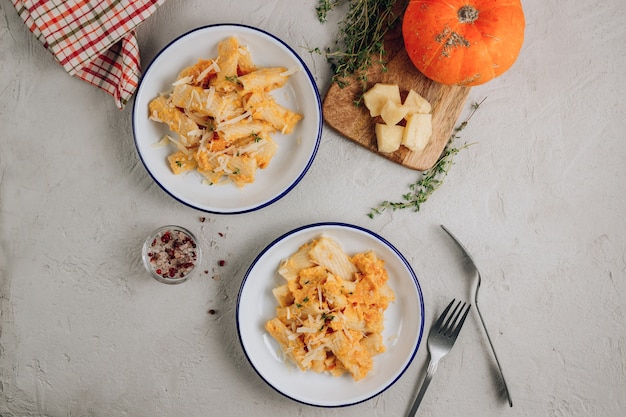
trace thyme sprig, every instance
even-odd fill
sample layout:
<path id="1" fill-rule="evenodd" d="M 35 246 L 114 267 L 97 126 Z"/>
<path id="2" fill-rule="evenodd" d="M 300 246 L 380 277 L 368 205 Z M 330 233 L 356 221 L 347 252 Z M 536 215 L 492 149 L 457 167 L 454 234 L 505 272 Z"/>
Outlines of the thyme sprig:
<path id="1" fill-rule="evenodd" d="M 393 26 L 398 21 L 400 16 L 394 13 L 393 7 L 398 0 L 320 0 L 316 8 L 318 19 L 321 23 L 325 23 L 329 12 L 343 4 L 348 3 L 348 11 L 339 24 L 339 34 L 333 48 L 329 47 L 323 52 L 318 48 L 313 49 L 313 52 L 323 54 L 329 63 L 333 72 L 332 81 L 337 83 L 340 87 L 346 86 L 349 78 L 355 76 L 365 84 L 367 80 L 366 71 L 374 63 L 380 63 L 386 71 L 385 61 L 384 36 Z M 373 62 L 372 57 L 377 57 Z"/>
<path id="2" fill-rule="evenodd" d="M 471 145 L 466 143 L 461 146 L 456 146 L 455 141 L 460 138 L 459 133 L 466 128 L 469 121 L 485 100 L 472 104 L 472 110 L 466 119 L 454 129 L 448 142 L 443 152 L 433 167 L 423 173 L 419 180 L 409 185 L 409 192 L 403 195 L 401 201 L 396 202 L 384 201 L 368 213 L 368 217 L 373 218 L 388 209 L 395 210 L 411 208 L 416 212 L 420 210 L 422 204 L 426 202 L 432 195 L 442 184 L 454 162 L 454 156 Z"/>

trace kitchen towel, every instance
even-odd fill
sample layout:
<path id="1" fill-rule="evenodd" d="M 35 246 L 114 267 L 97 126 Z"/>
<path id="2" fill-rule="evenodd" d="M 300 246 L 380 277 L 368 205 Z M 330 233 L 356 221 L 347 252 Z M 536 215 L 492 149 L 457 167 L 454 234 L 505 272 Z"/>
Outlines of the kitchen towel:
<path id="1" fill-rule="evenodd" d="M 139 82 L 141 69 L 138 45 L 135 32 L 136 27 L 153 13 L 165 0 L 12 0 L 17 11 L 29 29 L 55 57 L 68 73 L 102 89 L 114 97 L 117 107 L 122 109 L 135 92 Z"/>

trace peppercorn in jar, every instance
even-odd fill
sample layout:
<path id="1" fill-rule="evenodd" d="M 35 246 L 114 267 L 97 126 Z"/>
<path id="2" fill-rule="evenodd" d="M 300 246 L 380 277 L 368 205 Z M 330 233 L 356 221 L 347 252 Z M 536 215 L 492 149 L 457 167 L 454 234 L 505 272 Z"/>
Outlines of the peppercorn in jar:
<path id="1" fill-rule="evenodd" d="M 184 228 L 170 225 L 159 228 L 145 241 L 143 248 L 143 261 L 145 266 L 154 278 L 163 283 L 172 284 L 179 284 L 189 279 L 199 264 L 201 257 L 201 251 L 197 244 L 197 240 L 191 232 Z"/>

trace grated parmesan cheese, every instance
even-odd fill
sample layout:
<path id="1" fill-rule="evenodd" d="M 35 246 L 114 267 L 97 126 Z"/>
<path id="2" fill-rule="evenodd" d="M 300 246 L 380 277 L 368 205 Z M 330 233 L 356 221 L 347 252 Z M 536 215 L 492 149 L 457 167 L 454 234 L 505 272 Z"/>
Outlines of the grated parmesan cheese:
<path id="1" fill-rule="evenodd" d="M 168 135 L 164 135 L 160 140 L 152 145 L 152 147 L 157 148 L 163 147 L 168 145 L 170 142 L 170 138 Z"/>
<path id="2" fill-rule="evenodd" d="M 251 154 L 257 151 L 267 143 L 267 140 L 261 138 L 257 141 L 252 141 L 252 142 L 239 150 L 242 154 Z"/>
<path id="3" fill-rule="evenodd" d="M 230 119 L 225 120 L 218 123 L 216 127 L 216 130 L 222 130 L 226 126 L 235 124 L 240 122 L 251 117 L 252 115 L 250 111 L 245 111 L 244 113 Z"/>
<path id="4" fill-rule="evenodd" d="M 204 91 L 208 93 L 207 94 L 205 108 L 208 109 L 210 108 L 212 103 L 213 103 L 215 95 L 215 89 L 214 87 L 210 87 L 210 88 Z"/>
<path id="5" fill-rule="evenodd" d="M 208 75 L 213 71 L 213 72 L 217 73 L 219 68 L 215 60 L 213 60 L 209 66 L 204 70 L 200 73 L 196 79 L 196 83 L 201 83 L 206 77 Z"/>
<path id="6" fill-rule="evenodd" d="M 176 80 L 173 84 L 172 82 L 172 86 L 176 86 L 184 84 L 190 84 L 193 80 L 193 76 L 187 76 Z"/>
<path id="7" fill-rule="evenodd" d="M 186 140 L 187 139 L 183 136 L 179 136 L 179 140 L 169 137 L 169 142 L 170 142 L 176 145 L 176 147 L 186 155 L 191 155 L 192 151 L 185 146 L 180 142 L 180 139 Z"/>
<path id="8" fill-rule="evenodd" d="M 294 74 L 300 71 L 301 69 L 298 67 L 292 67 L 285 71 L 280 74 L 282 76 L 289 77 Z"/>

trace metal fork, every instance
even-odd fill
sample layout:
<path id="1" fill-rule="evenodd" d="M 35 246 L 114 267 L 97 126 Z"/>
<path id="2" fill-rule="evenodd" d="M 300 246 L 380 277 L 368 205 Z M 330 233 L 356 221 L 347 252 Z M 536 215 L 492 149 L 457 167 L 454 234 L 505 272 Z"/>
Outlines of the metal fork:
<path id="1" fill-rule="evenodd" d="M 463 304 L 459 301 L 450 315 L 445 319 L 456 300 L 453 299 L 432 327 L 427 341 L 427 345 L 430 359 L 425 378 L 414 402 L 409 412 L 408 416 L 413 417 L 418 409 L 426 390 L 433 376 L 437 369 L 439 361 L 450 351 L 454 344 L 470 309 L 471 305 Z"/>
<path id="2" fill-rule="evenodd" d="M 480 320 L 482 324 L 494 357 L 500 375 L 501 383 L 510 407 L 513 407 L 511 396 L 506 383 L 502 369 L 486 326 L 478 306 L 478 293 L 481 283 L 481 275 L 472 257 L 460 241 L 443 225 L 441 225 L 442 228 L 460 248 L 463 253 L 468 260 L 470 265 L 473 269 L 476 283 L 474 287 L 474 304 L 478 313 Z"/>

